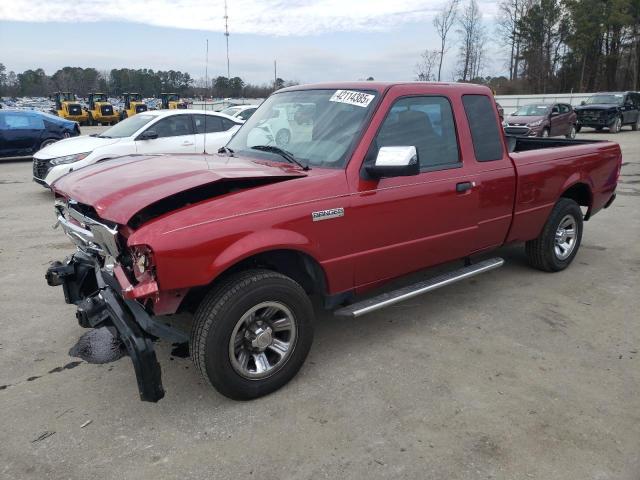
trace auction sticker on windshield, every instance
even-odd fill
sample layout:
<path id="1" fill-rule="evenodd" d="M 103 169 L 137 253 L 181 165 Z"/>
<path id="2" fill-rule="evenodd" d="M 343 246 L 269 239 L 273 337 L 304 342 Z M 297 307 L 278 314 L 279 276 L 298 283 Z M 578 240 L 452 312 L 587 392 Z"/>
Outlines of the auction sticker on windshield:
<path id="1" fill-rule="evenodd" d="M 375 97 L 375 95 L 356 91 L 344 90 L 337 90 L 330 99 L 330 101 L 335 102 L 344 103 L 357 106 L 363 107 L 367 107 L 370 103 Z"/>

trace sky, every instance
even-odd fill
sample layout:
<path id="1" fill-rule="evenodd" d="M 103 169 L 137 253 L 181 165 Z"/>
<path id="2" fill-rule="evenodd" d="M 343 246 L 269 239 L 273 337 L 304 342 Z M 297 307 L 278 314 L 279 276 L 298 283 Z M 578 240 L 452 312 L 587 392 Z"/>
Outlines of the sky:
<path id="1" fill-rule="evenodd" d="M 437 48 L 438 39 L 431 21 L 445 0 L 228 0 L 230 75 L 242 77 L 246 82 L 260 84 L 272 81 L 276 59 L 278 77 L 302 83 L 362 79 L 372 76 L 377 80 L 413 80 L 421 51 Z M 179 70 L 188 72 L 195 78 L 205 77 L 206 41 L 209 41 L 208 76 L 226 75 L 226 55 L 224 29 L 224 0 L 0 0 L 0 61 L 10 70 L 20 72 L 26 69 L 41 67 L 50 75 L 63 66 L 95 67 L 100 70 L 115 68 L 151 68 L 155 70 Z M 504 73 L 503 55 L 495 44 L 489 42 L 485 75 Z M 495 0 L 478 0 L 489 38 L 495 29 Z M 442 80 L 453 80 L 458 46 L 453 44 L 445 58 Z M 451 31 L 451 39 L 456 40 L 457 32 Z"/>

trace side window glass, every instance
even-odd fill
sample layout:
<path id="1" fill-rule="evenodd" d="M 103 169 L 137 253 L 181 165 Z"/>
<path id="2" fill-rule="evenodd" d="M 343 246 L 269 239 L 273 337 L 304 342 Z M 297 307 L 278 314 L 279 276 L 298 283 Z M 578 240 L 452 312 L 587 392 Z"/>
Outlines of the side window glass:
<path id="1" fill-rule="evenodd" d="M 457 138 L 451 105 L 446 97 L 436 96 L 427 96 L 423 97 L 410 97 L 401 99 L 395 102 L 378 133 L 367 160 L 373 161 L 377 155 L 378 148 L 388 146 L 415 146 L 418 154 L 421 171 L 433 170 L 443 168 L 451 168 L 461 165 L 460 161 Z"/>
<path id="2" fill-rule="evenodd" d="M 248 109 L 243 111 L 237 116 L 243 120 L 246 120 L 254 113 L 255 109 Z"/>
<path id="3" fill-rule="evenodd" d="M 560 104 L 562 105 L 559 105 L 560 109 L 560 113 L 563 114 L 569 113 L 570 109 L 568 105 L 564 104 Z"/>
<path id="4" fill-rule="evenodd" d="M 222 123 L 222 119 L 219 117 L 211 115 L 194 115 L 194 119 L 195 123 L 196 133 L 200 134 L 207 133 L 214 133 L 219 132 L 224 130 Z"/>
<path id="5" fill-rule="evenodd" d="M 489 97 L 484 95 L 463 95 L 463 104 L 471 132 L 476 160 L 481 162 L 498 160 L 503 157 L 503 147 L 502 138 L 498 128 L 498 121 Z"/>
<path id="6" fill-rule="evenodd" d="M 172 137 L 174 136 L 189 135 L 193 133 L 192 122 L 191 115 L 173 115 L 163 119 L 148 128 L 149 130 L 153 130 L 157 132 L 159 138 Z"/>
<path id="7" fill-rule="evenodd" d="M 226 119 L 221 119 L 222 123 L 222 131 L 226 131 L 233 127 L 235 125 L 236 125 L 233 121 Z"/>

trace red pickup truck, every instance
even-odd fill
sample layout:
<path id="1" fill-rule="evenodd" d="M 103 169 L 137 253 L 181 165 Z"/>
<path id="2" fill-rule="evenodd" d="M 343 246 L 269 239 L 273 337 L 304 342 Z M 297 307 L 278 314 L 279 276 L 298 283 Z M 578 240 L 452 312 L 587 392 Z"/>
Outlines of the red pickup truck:
<path id="1" fill-rule="evenodd" d="M 503 259 L 477 255 L 509 243 L 524 242 L 530 265 L 551 273 L 568 267 L 580 247 L 584 221 L 613 202 L 621 165 L 620 146 L 604 141 L 504 137 L 490 89 L 469 84 L 356 82 L 298 86 L 280 90 L 267 99 L 218 155 L 150 155 L 122 157 L 81 169 L 63 177 L 54 184 L 56 219 L 78 249 L 71 257 L 51 265 L 46 274 L 49 285 L 63 285 L 66 302 L 76 304 L 80 326 L 109 330 L 115 342 L 122 342 L 133 362 L 142 400 L 157 401 L 164 393 L 153 341 L 188 342 L 193 362 L 216 389 L 233 399 L 250 399 L 270 393 L 287 383 L 300 370 L 312 344 L 314 312 L 310 298 L 339 315 L 358 316 L 503 265 Z M 372 290 L 408 273 L 456 260 L 464 263 L 425 281 L 375 295 Z M 172 321 L 181 312 L 193 314 L 189 332 Z"/>

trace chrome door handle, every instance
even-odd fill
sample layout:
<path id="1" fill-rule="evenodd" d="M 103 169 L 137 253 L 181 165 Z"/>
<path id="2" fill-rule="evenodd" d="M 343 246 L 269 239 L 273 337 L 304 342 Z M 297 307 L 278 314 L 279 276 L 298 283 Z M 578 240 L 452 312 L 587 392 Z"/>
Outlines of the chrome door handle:
<path id="1" fill-rule="evenodd" d="M 182 146 L 191 146 L 195 144 L 192 142 L 183 142 Z"/>

